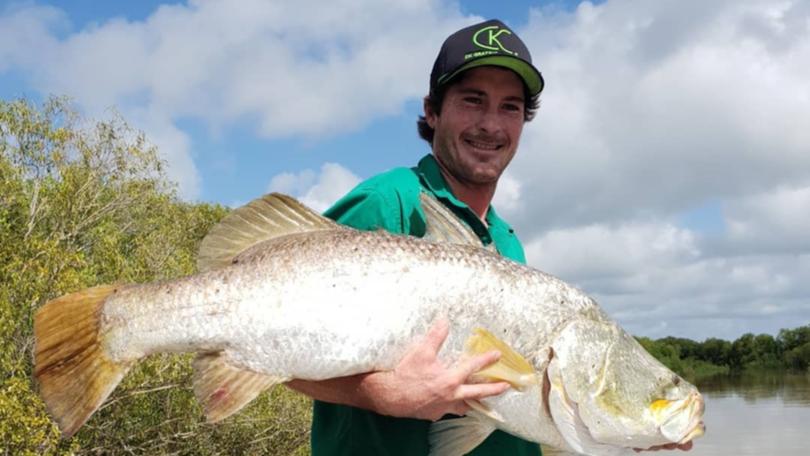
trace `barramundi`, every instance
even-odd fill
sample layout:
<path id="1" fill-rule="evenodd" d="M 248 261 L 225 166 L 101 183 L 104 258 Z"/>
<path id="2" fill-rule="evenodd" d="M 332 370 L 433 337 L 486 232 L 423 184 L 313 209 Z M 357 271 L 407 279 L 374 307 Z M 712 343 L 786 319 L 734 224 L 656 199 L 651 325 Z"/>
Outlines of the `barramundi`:
<path id="1" fill-rule="evenodd" d="M 450 333 L 438 356 L 449 365 L 463 357 L 498 350 L 502 355 L 497 363 L 475 374 L 471 381 L 507 381 L 512 387 L 505 393 L 470 403 L 467 416 L 433 423 L 429 435 L 432 455 L 460 455 L 472 450 L 496 429 L 562 449 L 588 455 L 624 454 L 632 449 L 687 442 L 703 434 L 703 400 L 697 389 L 654 359 L 586 294 L 551 275 L 504 258 L 482 246 L 477 237 L 439 202 L 423 193 L 421 208 L 427 225 L 424 238 L 350 229 L 319 215 L 287 196 L 272 193 L 232 212 L 206 236 L 200 247 L 199 273 L 175 280 L 137 285 L 102 285 L 54 299 L 38 310 L 35 317 L 35 374 L 44 403 L 65 436 L 73 435 L 109 395 L 132 365 L 150 354 L 162 352 L 195 352 L 193 387 L 209 421 L 218 421 L 231 415 L 272 385 L 295 379 L 318 380 L 395 368 L 405 352 L 439 320 L 449 321 Z"/>

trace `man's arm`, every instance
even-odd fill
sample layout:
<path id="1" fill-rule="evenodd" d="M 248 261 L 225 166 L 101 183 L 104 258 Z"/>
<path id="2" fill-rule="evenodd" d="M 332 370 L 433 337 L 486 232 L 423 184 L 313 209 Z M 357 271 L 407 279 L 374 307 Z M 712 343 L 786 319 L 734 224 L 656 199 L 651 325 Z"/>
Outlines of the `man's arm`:
<path id="1" fill-rule="evenodd" d="M 451 366 L 445 366 L 439 360 L 437 355 L 448 334 L 448 322 L 439 320 L 430 330 L 424 339 L 412 346 L 394 370 L 368 373 L 319 381 L 294 380 L 286 384 L 291 388 L 318 400 L 367 409 L 383 415 L 423 419 L 434 421 L 447 414 L 463 415 L 470 409 L 465 400 L 476 400 L 503 393 L 510 387 L 506 382 L 475 384 L 468 383 L 469 376 L 498 360 L 501 354 L 495 351 L 462 360 Z"/>

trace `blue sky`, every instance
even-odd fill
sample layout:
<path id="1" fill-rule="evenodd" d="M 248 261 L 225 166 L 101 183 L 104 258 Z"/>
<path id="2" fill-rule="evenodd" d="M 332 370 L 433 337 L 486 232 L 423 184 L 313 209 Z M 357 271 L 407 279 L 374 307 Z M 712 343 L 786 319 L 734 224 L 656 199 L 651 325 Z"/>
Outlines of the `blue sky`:
<path id="1" fill-rule="evenodd" d="M 810 323 L 810 133 L 810 6 L 802 1 L 694 2 L 623 0 L 592 3 L 523 1 L 505 2 L 420 0 L 381 2 L 370 0 L 317 2 L 199 0 L 194 2 L 0 2 L 0 97 L 40 100 L 50 94 L 70 96 L 88 118 L 104 118 L 113 107 L 157 145 L 183 198 L 235 206 L 271 190 L 288 192 L 321 210 L 362 179 L 395 166 L 410 166 L 429 150 L 414 132 L 432 61 L 443 39 L 454 30 L 484 18 L 500 17 L 525 40 L 547 82 L 538 117 L 525 127 L 518 155 L 500 184 L 494 204 L 515 226 L 525 245 L 530 264 L 581 286 L 635 335 L 734 338 L 745 332 L 769 332 Z"/>

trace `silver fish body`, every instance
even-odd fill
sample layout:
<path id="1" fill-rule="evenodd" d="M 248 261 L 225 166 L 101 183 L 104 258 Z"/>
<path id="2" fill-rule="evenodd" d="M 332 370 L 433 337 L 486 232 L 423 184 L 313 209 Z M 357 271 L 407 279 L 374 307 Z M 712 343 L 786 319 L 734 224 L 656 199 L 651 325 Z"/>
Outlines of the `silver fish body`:
<path id="1" fill-rule="evenodd" d="M 101 301 L 98 312 L 98 349 L 112 365 L 128 366 L 153 352 L 209 352 L 235 370 L 257 373 L 279 381 L 294 379 L 318 380 L 394 368 L 408 348 L 440 318 L 450 321 L 450 333 L 439 355 L 449 363 L 465 355 L 471 335 L 481 327 L 519 354 L 531 367 L 531 378 L 520 388 L 483 401 L 483 406 L 452 428 L 440 421 L 430 435 L 436 454 L 462 454 L 481 440 L 471 438 L 463 445 L 449 444 L 460 431 L 500 429 L 528 439 L 587 454 L 620 454 L 632 448 L 683 442 L 702 434 L 702 401 L 696 389 L 659 364 L 609 318 L 590 297 L 552 276 L 506 259 L 476 246 L 428 242 L 416 238 L 334 227 L 281 235 L 254 245 L 225 266 L 177 280 L 118 288 Z"/>
<path id="2" fill-rule="evenodd" d="M 222 351 L 243 368 L 294 378 L 317 380 L 393 367 L 410 344 L 440 317 L 448 318 L 452 327 L 445 349 L 448 356 L 459 356 L 464 342 L 474 328 L 484 326 L 521 352 L 547 345 L 558 327 L 580 313 L 595 318 L 605 318 L 592 300 L 553 277 L 470 246 L 429 243 L 402 236 L 346 229 L 287 236 L 283 240 L 269 242 L 265 250 L 232 266 L 169 282 L 136 286 L 122 290 L 110 298 L 103 307 L 103 330 L 112 360 L 124 363 L 152 353 L 171 351 Z"/>

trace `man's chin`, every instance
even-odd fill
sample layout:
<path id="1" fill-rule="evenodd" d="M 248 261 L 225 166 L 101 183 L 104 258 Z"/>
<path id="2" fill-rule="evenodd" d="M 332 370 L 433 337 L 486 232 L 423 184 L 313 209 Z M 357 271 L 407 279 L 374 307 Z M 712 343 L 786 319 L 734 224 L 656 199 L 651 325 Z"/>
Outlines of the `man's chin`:
<path id="1" fill-rule="evenodd" d="M 496 185 L 501 174 L 493 171 L 489 171 L 481 172 L 475 172 L 468 175 L 466 180 L 469 185 L 476 186 L 492 186 Z"/>

